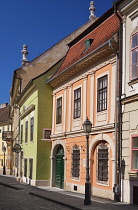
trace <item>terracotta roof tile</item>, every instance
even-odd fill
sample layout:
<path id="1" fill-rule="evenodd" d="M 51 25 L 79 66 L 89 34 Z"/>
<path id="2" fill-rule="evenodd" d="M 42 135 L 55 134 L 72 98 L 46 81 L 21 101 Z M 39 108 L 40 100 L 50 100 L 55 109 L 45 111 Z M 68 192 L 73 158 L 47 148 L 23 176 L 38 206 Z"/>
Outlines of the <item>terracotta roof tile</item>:
<path id="1" fill-rule="evenodd" d="M 111 39 L 113 35 L 117 33 L 119 29 L 119 24 L 120 24 L 119 20 L 114 13 L 112 16 L 111 16 L 107 19 L 105 21 L 92 31 L 79 41 L 70 48 L 61 66 L 54 76 L 53 77 L 53 78 L 57 76 L 65 70 L 74 64 L 82 58 L 91 52 L 99 47 L 106 42 Z M 85 40 L 87 39 L 93 39 L 93 41 L 91 45 L 87 51 L 85 52 L 84 52 L 86 47 L 85 46 Z"/>

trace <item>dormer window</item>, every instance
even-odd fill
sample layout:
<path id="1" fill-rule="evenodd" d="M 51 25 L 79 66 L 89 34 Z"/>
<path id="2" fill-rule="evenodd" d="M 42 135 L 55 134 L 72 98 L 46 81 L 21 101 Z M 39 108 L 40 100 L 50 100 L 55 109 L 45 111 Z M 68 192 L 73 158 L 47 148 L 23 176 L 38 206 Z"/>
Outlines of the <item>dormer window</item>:
<path id="1" fill-rule="evenodd" d="M 86 39 L 85 42 L 85 49 L 83 53 L 84 53 L 88 50 L 92 43 L 94 39 Z"/>

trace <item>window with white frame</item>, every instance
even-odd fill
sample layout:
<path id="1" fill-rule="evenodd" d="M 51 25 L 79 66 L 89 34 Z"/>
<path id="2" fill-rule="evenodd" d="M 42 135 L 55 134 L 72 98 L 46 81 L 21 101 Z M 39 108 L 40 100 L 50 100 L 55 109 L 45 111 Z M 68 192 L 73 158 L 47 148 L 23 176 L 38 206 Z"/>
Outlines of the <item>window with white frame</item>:
<path id="1" fill-rule="evenodd" d="M 138 170 L 138 136 L 132 136 L 132 170 Z"/>
<path id="2" fill-rule="evenodd" d="M 23 123 L 21 126 L 20 139 L 22 145 L 23 139 Z"/>
<path id="3" fill-rule="evenodd" d="M 97 84 L 97 111 L 99 112 L 107 109 L 107 91 L 108 79 L 107 75 L 104 76 L 98 79 Z"/>
<path id="4" fill-rule="evenodd" d="M 34 129 L 34 117 L 31 117 L 30 122 L 30 141 L 33 141 Z"/>
<path id="5" fill-rule="evenodd" d="M 104 143 L 102 143 L 98 146 L 97 151 L 97 181 L 103 182 L 107 182 L 108 180 L 108 148 L 106 144 Z"/>
<path id="6" fill-rule="evenodd" d="M 76 144 L 73 148 L 72 153 L 72 170 L 71 168 L 72 173 L 72 177 L 77 178 L 79 178 L 80 174 L 80 149 Z"/>
<path id="7" fill-rule="evenodd" d="M 133 33 L 132 38 L 131 52 L 132 58 L 132 79 L 137 78 L 138 76 L 138 32 L 134 34 Z"/>
<path id="8" fill-rule="evenodd" d="M 25 126 L 25 143 L 29 142 L 28 141 L 28 121 L 26 121 Z"/>
<path id="9" fill-rule="evenodd" d="M 29 178 L 32 179 L 33 171 L 33 159 L 31 158 L 29 158 Z"/>
<path id="10" fill-rule="evenodd" d="M 79 89 L 74 90 L 74 119 L 79 118 L 81 115 L 81 88 L 77 88 Z"/>
<path id="11" fill-rule="evenodd" d="M 62 121 L 62 97 L 61 97 L 57 99 L 57 103 L 56 112 L 56 124 L 60 124 Z"/>
<path id="12" fill-rule="evenodd" d="M 51 136 L 51 129 L 44 129 L 43 138 L 46 139 L 51 139 L 50 134 Z"/>
<path id="13" fill-rule="evenodd" d="M 27 177 L 27 159 L 25 157 L 24 162 L 24 176 Z"/>

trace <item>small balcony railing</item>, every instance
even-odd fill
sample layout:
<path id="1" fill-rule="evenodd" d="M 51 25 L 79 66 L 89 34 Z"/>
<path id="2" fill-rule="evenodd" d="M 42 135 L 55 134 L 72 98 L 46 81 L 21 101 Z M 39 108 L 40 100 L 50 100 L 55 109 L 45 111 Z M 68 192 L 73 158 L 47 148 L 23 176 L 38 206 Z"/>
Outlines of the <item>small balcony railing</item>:
<path id="1" fill-rule="evenodd" d="M 12 140 L 12 131 L 3 131 L 2 134 L 2 140 L 4 141 L 8 141 Z"/>

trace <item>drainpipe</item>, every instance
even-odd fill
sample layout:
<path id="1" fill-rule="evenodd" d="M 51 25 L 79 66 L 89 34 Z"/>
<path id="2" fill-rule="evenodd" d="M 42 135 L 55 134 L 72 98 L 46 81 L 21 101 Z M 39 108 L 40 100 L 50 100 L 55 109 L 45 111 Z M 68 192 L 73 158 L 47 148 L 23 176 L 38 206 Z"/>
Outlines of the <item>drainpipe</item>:
<path id="1" fill-rule="evenodd" d="M 115 88 L 115 160 L 114 175 L 114 190 L 113 190 L 115 194 L 115 186 L 117 186 L 117 117 L 118 119 L 117 114 L 117 97 L 118 93 L 117 92 L 117 88 Z M 119 55 L 117 51 L 113 48 L 112 44 L 112 40 L 109 41 L 109 46 L 112 50 L 113 52 L 116 56 L 116 65 L 115 80 L 115 87 L 119 86 L 118 85 L 118 63 Z M 114 199 L 115 201 L 115 196 Z"/>
<path id="2" fill-rule="evenodd" d="M 122 28 L 123 24 L 122 23 L 122 19 L 120 15 L 118 14 L 117 9 L 116 3 L 114 3 L 114 12 L 116 16 L 117 16 L 120 21 L 119 34 L 119 46 L 118 63 L 118 85 L 117 83 L 118 88 L 117 93 L 118 91 L 117 102 L 117 137 L 117 165 L 116 182 L 114 188 L 115 198 L 114 196 L 115 201 L 120 202 L 121 200 L 121 173 L 122 151 L 122 107 L 121 103 L 122 89 Z"/>

